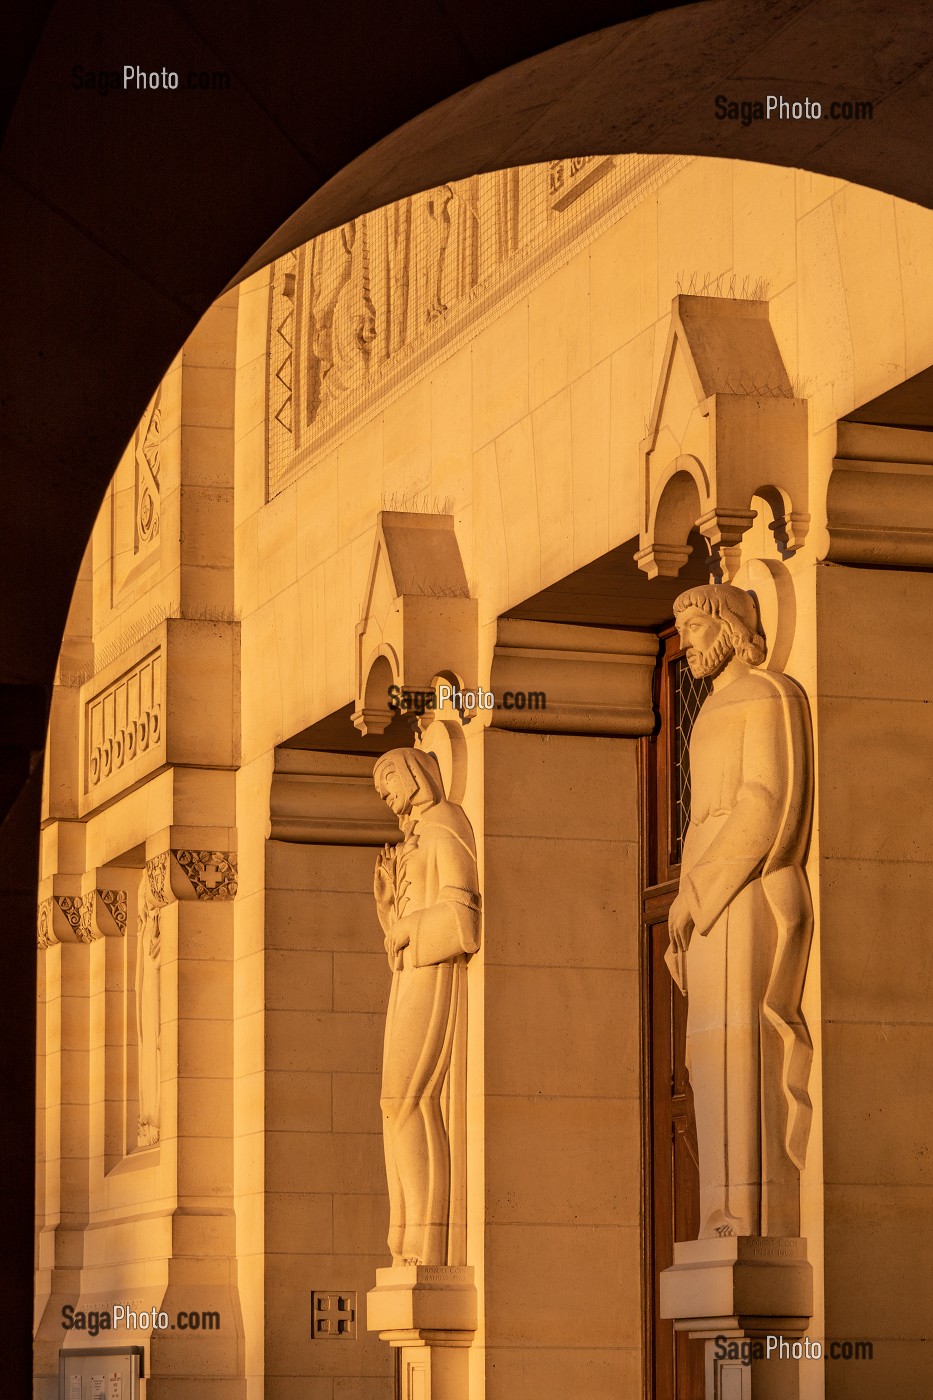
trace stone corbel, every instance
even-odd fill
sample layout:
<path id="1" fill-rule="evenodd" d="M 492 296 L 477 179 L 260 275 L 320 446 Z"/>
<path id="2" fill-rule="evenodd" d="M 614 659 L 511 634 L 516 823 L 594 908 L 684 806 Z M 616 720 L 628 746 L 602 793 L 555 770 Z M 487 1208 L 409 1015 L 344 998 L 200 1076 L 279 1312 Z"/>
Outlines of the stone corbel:
<path id="1" fill-rule="evenodd" d="M 681 295 L 673 299 L 670 331 L 647 434 L 641 446 L 644 489 L 643 518 L 636 561 L 649 577 L 677 577 L 690 555 L 689 535 L 697 529 L 709 542 L 711 575 L 719 582 L 730 582 L 740 565 L 742 539 L 757 514 L 751 503 L 754 496 L 765 500 L 772 515 L 770 527 L 785 558 L 801 547 L 807 531 L 807 401 L 795 395 L 769 321 L 768 302 Z"/>
<path id="2" fill-rule="evenodd" d="M 110 888 L 106 870 L 98 870 L 83 879 L 84 889 L 72 888 L 78 882 L 74 879 L 65 882 L 58 876 L 53 882 L 53 894 L 40 902 L 38 911 L 37 942 L 41 950 L 58 943 L 74 941 L 89 944 L 104 936 L 122 937 L 126 930 L 128 896 L 126 888 Z"/>
<path id="3" fill-rule="evenodd" d="M 51 882 L 51 895 L 41 900 L 38 908 L 37 942 L 39 949 L 51 947 L 58 943 L 91 943 L 100 935 L 93 921 L 94 902 L 92 893 L 85 895 L 81 888 L 80 878 L 73 876 L 54 876 Z"/>
<path id="4" fill-rule="evenodd" d="M 276 751 L 270 803 L 270 837 L 274 840 L 307 844 L 347 845 L 394 845 L 400 838 L 398 823 L 376 793 L 373 782 L 373 757 L 369 755 L 347 754 L 281 748 Z"/>
<path id="5" fill-rule="evenodd" d="M 831 562 L 854 565 L 878 565 L 908 569 L 933 569 L 933 452 L 927 431 L 840 422 L 837 431 L 837 449 L 827 495 L 827 521 L 830 543 L 825 557 Z"/>
<path id="6" fill-rule="evenodd" d="M 441 677 L 455 682 L 462 690 L 475 690 L 477 678 L 477 603 L 471 598 L 451 515 L 382 511 L 378 517 L 376 538 L 360 621 L 356 630 L 356 701 L 352 721 L 363 734 L 383 733 L 394 715 L 389 705 L 391 687 L 429 693 Z"/>
<path id="7" fill-rule="evenodd" d="M 174 901 L 202 901 L 223 902 L 233 900 L 237 891 L 237 856 L 234 852 L 192 846 L 172 848 L 158 853 L 147 861 L 146 868 L 153 896 L 162 907 Z"/>
<path id="8" fill-rule="evenodd" d="M 499 620 L 490 683 L 497 705 L 490 713 L 491 727 L 542 733 L 635 736 L 652 733 L 655 722 L 651 687 L 659 644 L 653 635 L 598 627 L 590 627 L 504 618 Z"/>

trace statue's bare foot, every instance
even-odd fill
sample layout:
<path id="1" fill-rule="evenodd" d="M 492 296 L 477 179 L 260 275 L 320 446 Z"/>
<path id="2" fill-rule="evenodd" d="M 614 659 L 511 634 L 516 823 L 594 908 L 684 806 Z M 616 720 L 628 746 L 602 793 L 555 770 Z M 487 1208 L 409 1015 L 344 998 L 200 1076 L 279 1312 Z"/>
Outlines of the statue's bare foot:
<path id="1" fill-rule="evenodd" d="M 405 1256 L 402 1262 L 406 1265 L 421 1265 L 422 1261 L 420 1257 L 416 1256 Z"/>

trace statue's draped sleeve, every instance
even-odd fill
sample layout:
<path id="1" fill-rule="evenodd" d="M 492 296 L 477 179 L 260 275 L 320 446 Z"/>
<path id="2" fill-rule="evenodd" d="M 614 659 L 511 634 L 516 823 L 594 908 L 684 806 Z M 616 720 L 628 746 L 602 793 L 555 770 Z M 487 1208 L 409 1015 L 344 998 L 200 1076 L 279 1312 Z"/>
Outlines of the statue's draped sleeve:
<path id="1" fill-rule="evenodd" d="M 445 822 L 422 832 L 421 841 L 430 848 L 437 891 L 436 897 L 427 907 L 405 914 L 393 928 L 393 934 L 403 931 L 408 934 L 412 966 L 422 967 L 444 963 L 461 955 L 474 953 L 479 948 L 481 907 L 478 888 L 476 859 L 467 830 L 461 833 Z"/>

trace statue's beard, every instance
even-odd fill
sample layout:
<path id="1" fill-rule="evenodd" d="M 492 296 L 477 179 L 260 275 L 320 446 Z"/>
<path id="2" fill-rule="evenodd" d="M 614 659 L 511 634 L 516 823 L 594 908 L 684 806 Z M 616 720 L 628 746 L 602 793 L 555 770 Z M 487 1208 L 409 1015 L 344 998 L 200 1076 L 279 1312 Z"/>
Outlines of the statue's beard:
<path id="1" fill-rule="evenodd" d="M 713 645 L 705 651 L 694 649 L 688 651 L 687 660 L 692 675 L 697 679 L 717 674 L 734 655 L 734 649 L 728 634 L 724 631 Z"/>

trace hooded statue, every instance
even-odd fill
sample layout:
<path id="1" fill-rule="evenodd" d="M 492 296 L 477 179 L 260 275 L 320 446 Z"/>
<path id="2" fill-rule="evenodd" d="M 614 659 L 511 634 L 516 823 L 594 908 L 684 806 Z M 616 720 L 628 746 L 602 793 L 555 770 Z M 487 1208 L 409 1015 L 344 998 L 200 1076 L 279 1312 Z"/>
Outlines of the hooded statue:
<path id="1" fill-rule="evenodd" d="M 447 801 L 436 758 L 420 749 L 396 749 L 379 758 L 374 771 L 375 789 L 399 819 L 403 841 L 380 852 L 375 871 L 374 894 L 393 978 L 386 1024 L 381 1102 L 390 1208 L 389 1244 L 395 1264 L 448 1264 L 448 1233 L 450 1222 L 450 1150 L 443 1100 L 458 1020 L 466 1014 L 465 959 L 479 948 L 481 919 L 475 844 L 472 829 L 461 807 Z"/>
<path id="2" fill-rule="evenodd" d="M 712 691 L 701 707 L 690 739 L 691 819 L 684 844 L 679 891 L 669 914 L 671 941 L 665 960 L 688 1004 L 686 1058 L 695 1104 L 700 1182 L 700 1238 L 722 1235 L 799 1235 L 799 1173 L 804 1163 L 811 1116 L 807 1085 L 813 1046 L 800 1008 L 812 933 L 812 906 L 804 865 L 812 813 L 812 764 L 808 706 L 801 690 L 786 675 L 757 669 L 767 654 L 752 596 L 733 585 L 708 585 L 689 590 L 674 602 L 675 618 L 692 674 L 712 677 Z"/>

